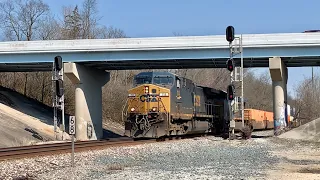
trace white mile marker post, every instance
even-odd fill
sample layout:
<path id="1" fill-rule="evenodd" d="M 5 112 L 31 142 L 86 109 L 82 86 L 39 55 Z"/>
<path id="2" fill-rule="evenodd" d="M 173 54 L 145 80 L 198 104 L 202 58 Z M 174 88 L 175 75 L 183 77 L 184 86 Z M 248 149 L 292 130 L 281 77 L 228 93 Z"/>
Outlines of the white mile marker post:
<path id="1" fill-rule="evenodd" d="M 74 167 L 74 143 L 75 127 L 75 116 L 70 116 L 69 119 L 69 133 L 72 137 L 72 155 L 71 159 L 72 163 L 72 167 Z"/>

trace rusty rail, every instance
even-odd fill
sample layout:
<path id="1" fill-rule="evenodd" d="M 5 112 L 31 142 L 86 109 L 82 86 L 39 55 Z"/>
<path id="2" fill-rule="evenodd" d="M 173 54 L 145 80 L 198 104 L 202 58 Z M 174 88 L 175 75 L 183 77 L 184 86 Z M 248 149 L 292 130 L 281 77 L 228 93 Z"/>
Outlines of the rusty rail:
<path id="1" fill-rule="evenodd" d="M 72 143 L 70 142 L 65 142 L 61 143 L 57 143 L 26 146 L 14 147 L 4 148 L 0 148 L 0 161 L 7 160 L 23 158 L 35 157 L 36 156 L 51 155 L 65 153 L 71 153 L 71 149 Z M 84 151 L 94 149 L 99 149 L 107 147 L 121 146 L 134 145 L 145 143 L 156 142 L 155 140 L 144 140 L 134 141 L 133 139 L 125 138 L 126 139 L 118 138 L 111 138 L 113 139 L 105 140 L 80 141 L 75 142 L 75 152 Z"/>

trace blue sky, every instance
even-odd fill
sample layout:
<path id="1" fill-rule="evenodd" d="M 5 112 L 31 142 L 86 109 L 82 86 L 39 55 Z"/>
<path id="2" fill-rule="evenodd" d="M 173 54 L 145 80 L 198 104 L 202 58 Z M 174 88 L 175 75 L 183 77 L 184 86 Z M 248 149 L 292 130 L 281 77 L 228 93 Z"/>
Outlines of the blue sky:
<path id="1" fill-rule="evenodd" d="M 296 0 L 292 1 L 286 0 L 270 0 L 266 1 L 248 0 L 170 0 L 153 1 L 149 0 L 98 0 L 99 5 L 98 10 L 102 18 L 100 23 L 107 26 L 113 26 L 124 30 L 127 35 L 131 37 L 144 37 L 167 36 L 172 36 L 174 32 L 184 35 L 221 35 L 225 33 L 225 28 L 231 24 L 235 27 L 236 34 L 261 33 L 279 33 L 300 32 L 311 29 L 320 29 L 319 10 L 320 1 L 316 0 Z M 311 66 L 304 68 L 289 68 L 288 90 L 292 93 L 292 88 L 296 86 L 298 82 L 304 78 L 311 76 Z M 44 0 L 50 7 L 52 12 L 57 15 L 61 15 L 62 10 L 62 6 L 76 5 L 77 4 L 81 5 L 82 0 Z M 256 70 L 257 73 L 263 73 L 268 72 L 266 68 Z M 319 68 L 315 67 L 314 72 L 319 74 Z"/>

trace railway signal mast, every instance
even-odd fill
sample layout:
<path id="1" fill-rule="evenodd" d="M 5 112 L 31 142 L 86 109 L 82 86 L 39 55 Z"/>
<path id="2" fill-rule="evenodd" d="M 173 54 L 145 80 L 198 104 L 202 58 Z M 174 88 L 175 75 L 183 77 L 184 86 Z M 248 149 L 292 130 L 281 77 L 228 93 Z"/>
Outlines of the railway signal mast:
<path id="1" fill-rule="evenodd" d="M 52 73 L 52 84 L 53 98 L 54 118 L 54 130 L 56 138 L 57 140 L 57 126 L 60 121 L 58 121 L 58 119 L 62 120 L 62 127 L 59 128 L 63 131 L 62 136 L 62 140 L 63 138 L 63 134 L 65 131 L 64 109 L 64 98 L 63 79 L 63 64 L 62 57 L 60 56 L 56 56 L 54 59 Z M 61 113 L 59 116 L 59 109 Z"/>
<path id="2" fill-rule="evenodd" d="M 230 118 L 230 127 L 229 131 L 232 131 L 232 135 L 234 135 L 234 131 L 235 125 L 234 115 L 235 111 L 241 111 L 242 127 L 244 127 L 244 108 L 243 87 L 243 56 L 242 51 L 243 53 L 242 42 L 242 35 L 239 37 L 235 37 L 235 31 L 233 26 L 228 26 L 226 29 L 226 40 L 229 42 L 230 56 L 226 63 L 227 64 L 227 68 L 230 72 L 230 85 L 227 86 L 228 99 L 230 102 L 230 111 L 231 109 Z M 241 96 L 235 97 L 235 89 L 234 82 L 241 82 Z M 240 57 L 241 63 L 240 67 L 236 67 L 235 64 L 233 57 L 240 54 Z M 238 108 L 239 98 L 241 99 L 241 104 L 240 108 Z"/>

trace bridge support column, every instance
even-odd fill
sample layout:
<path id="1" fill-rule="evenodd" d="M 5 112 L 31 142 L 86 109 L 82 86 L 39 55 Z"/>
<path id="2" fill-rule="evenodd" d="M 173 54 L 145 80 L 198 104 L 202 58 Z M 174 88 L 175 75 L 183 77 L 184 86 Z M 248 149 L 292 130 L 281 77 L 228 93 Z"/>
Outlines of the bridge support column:
<path id="1" fill-rule="evenodd" d="M 269 58 L 269 69 L 272 81 L 273 97 L 273 104 L 274 134 L 278 136 L 288 123 L 287 122 L 287 116 L 286 118 L 287 110 L 287 86 L 288 72 L 287 68 L 283 62 L 280 57 L 272 57 L 274 58 Z"/>
<path id="2" fill-rule="evenodd" d="M 107 72 L 93 68 L 87 67 L 74 63 L 64 63 L 64 73 L 71 81 L 75 86 L 75 107 L 76 129 L 76 139 L 81 141 L 86 140 L 95 140 L 103 138 L 102 119 L 102 86 L 108 82 L 110 78 L 110 74 Z"/>

